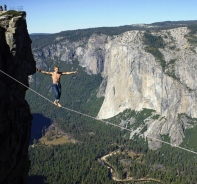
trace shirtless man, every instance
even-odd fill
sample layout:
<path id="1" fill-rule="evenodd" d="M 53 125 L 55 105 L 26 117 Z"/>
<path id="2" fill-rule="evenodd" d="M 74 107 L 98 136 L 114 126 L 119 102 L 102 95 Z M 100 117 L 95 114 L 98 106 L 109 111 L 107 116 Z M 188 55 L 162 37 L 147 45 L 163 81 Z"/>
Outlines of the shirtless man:
<path id="1" fill-rule="evenodd" d="M 41 70 L 37 68 L 37 72 L 38 71 L 44 74 L 50 75 L 52 76 L 52 80 L 53 84 L 52 83 L 52 88 L 55 94 L 55 99 L 54 104 L 60 107 L 61 107 L 61 104 L 59 102 L 61 94 L 61 88 L 60 79 L 61 75 L 77 74 L 77 71 L 69 72 L 59 72 L 59 68 L 56 66 L 54 66 L 54 72 L 48 72 Z"/>

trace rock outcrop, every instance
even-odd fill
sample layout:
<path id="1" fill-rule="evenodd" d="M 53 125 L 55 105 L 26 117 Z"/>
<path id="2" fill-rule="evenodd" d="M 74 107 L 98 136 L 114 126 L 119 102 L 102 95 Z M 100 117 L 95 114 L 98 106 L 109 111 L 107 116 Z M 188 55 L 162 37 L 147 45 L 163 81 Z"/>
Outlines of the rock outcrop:
<path id="1" fill-rule="evenodd" d="M 31 115 L 29 106 L 25 99 L 25 95 L 27 88 L 0 72 L 0 142 L 0 183 L 5 184 L 21 184 L 26 183 L 26 181 L 30 165 L 30 162 L 28 158 L 28 148 L 29 144 L 32 115 Z M 31 40 L 27 31 L 26 18 L 26 12 L 13 12 L 14 14 L 7 12 L 4 14 L 0 14 L 0 70 L 6 73 L 27 86 L 28 86 L 28 76 L 36 72 L 35 63 L 31 50 Z"/>

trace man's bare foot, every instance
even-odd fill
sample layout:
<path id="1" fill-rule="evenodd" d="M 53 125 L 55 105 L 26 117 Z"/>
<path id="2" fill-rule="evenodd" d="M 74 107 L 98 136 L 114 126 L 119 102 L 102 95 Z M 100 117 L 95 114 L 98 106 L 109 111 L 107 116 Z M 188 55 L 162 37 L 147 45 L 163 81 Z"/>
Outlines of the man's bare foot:
<path id="1" fill-rule="evenodd" d="M 58 105 L 58 103 L 55 99 L 54 104 L 57 105 Z"/>
<path id="2" fill-rule="evenodd" d="M 60 103 L 56 104 L 59 106 L 57 107 L 62 107 Z"/>

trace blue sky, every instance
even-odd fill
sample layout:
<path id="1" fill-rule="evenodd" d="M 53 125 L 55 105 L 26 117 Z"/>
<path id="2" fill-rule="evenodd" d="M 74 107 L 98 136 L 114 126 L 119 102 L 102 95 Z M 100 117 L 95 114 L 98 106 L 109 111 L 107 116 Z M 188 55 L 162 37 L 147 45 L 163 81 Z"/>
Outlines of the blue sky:
<path id="1" fill-rule="evenodd" d="M 27 17 L 28 33 L 56 33 L 61 31 L 88 28 L 108 26 L 118 26 L 142 23 L 146 23 L 146 24 L 163 21 L 195 20 L 197 20 L 197 15 L 196 10 L 197 4 L 197 0 L 3 0 L 5 1 L 0 0 L 0 4 L 2 5 L 6 4 L 8 9 L 23 6 L 23 10 L 27 12 Z"/>

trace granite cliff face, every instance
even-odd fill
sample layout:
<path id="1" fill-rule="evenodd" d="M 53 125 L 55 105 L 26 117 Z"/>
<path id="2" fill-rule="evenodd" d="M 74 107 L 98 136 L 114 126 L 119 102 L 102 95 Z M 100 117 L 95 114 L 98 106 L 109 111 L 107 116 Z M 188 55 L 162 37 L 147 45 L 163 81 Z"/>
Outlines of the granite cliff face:
<path id="1" fill-rule="evenodd" d="M 110 41 L 106 45 L 107 50 L 105 58 L 107 58 L 108 63 L 105 67 L 104 74 L 108 79 L 105 94 L 105 100 L 97 117 L 104 119 L 112 117 L 126 109 L 133 109 L 139 111 L 143 108 L 154 109 L 155 111 L 166 118 L 161 121 L 159 120 L 151 120 L 146 122 L 148 127 L 147 131 L 144 134 L 160 139 L 162 135 L 169 134 L 172 143 L 178 145 L 183 141 L 184 135 L 184 131 L 187 126 L 187 121 L 182 121 L 178 123 L 178 114 L 185 114 L 191 117 L 197 117 L 197 99 L 196 86 L 195 82 L 197 78 L 196 72 L 195 72 L 197 65 L 196 58 L 197 60 L 196 47 L 193 48 L 188 42 L 185 36 L 188 32 L 187 28 L 178 28 L 154 33 L 151 33 L 161 36 L 166 44 L 164 48 L 160 50 L 164 57 L 168 66 L 172 60 L 176 62 L 173 65 L 173 70 L 175 77 L 168 75 L 168 71 L 170 67 L 163 71 L 162 68 L 153 55 L 145 51 L 145 46 L 143 43 L 143 32 L 137 31 L 128 32 Z M 155 149 L 161 146 L 161 144 L 149 141 L 149 147 Z M 171 49 L 172 45 L 174 49 Z"/>
<path id="2" fill-rule="evenodd" d="M 80 65 L 86 68 L 87 73 L 92 74 L 102 73 L 103 81 L 98 92 L 98 96 L 105 96 L 104 101 L 98 114 L 98 118 L 103 119 L 107 119 L 112 117 L 127 109 L 139 111 L 144 108 L 153 109 L 164 118 L 161 120 L 152 120 L 150 119 L 146 121 L 147 131 L 143 134 L 146 138 L 147 135 L 160 139 L 162 135 L 168 134 L 173 144 L 178 145 L 183 141 L 184 135 L 184 129 L 192 127 L 184 117 L 189 116 L 193 118 L 197 117 L 197 86 L 196 82 L 197 76 L 196 72 L 197 66 L 197 48 L 195 44 L 191 44 L 188 40 L 189 30 L 186 26 L 172 29 L 152 31 L 149 33 L 153 36 L 162 38 L 165 46 L 162 48 L 156 48 L 163 56 L 163 61 L 165 61 L 165 69 L 155 56 L 146 50 L 147 46 L 144 42 L 145 31 L 129 31 L 119 35 L 113 36 L 99 35 L 93 34 L 89 39 L 81 39 L 80 41 L 70 42 L 66 38 L 58 37 L 53 44 L 46 46 L 41 49 L 34 50 L 34 56 L 38 62 L 37 65 L 43 68 L 47 69 L 45 59 L 48 57 L 53 58 L 58 57 L 63 62 L 70 62 L 74 58 L 78 59 Z M 161 144 L 149 140 L 149 148 L 154 149 L 160 148 Z M 182 120 L 180 117 L 182 114 Z"/>
<path id="3" fill-rule="evenodd" d="M 30 162 L 28 158 L 28 148 L 29 144 L 31 123 L 32 117 L 29 106 L 25 99 L 26 88 L 8 77 L 1 72 L 0 73 L 0 139 L 0 183 L 5 184 L 22 184 L 26 182 L 27 177 L 30 165 Z M 35 62 L 31 50 L 31 41 L 27 30 L 26 19 L 26 12 L 16 12 L 15 11 L 16 15 L 5 13 L 4 15 L 0 14 L 0 70 L 1 70 L 28 86 L 28 76 L 35 73 Z"/>

